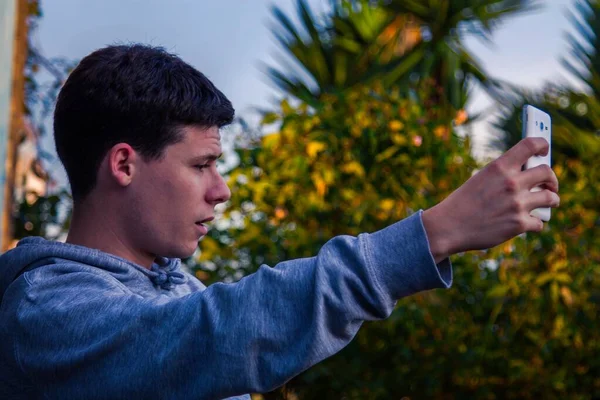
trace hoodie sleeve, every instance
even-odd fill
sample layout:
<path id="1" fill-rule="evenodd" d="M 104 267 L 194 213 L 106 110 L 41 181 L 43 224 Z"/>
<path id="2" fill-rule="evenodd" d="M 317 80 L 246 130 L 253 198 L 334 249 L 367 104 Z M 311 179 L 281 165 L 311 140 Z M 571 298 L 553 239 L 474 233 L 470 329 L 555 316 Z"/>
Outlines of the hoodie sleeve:
<path id="1" fill-rule="evenodd" d="M 145 299 L 129 293 L 115 281 L 85 272 L 59 274 L 28 287 L 26 301 L 20 306 L 15 334 L 17 360 L 23 372 L 49 399 L 62 398 L 153 398 L 159 393 L 171 398 L 215 399 L 252 392 L 265 392 L 276 388 L 304 370 L 339 351 L 352 340 L 363 321 L 382 319 L 390 315 L 397 299 L 425 290 L 450 287 L 452 278 L 451 265 L 447 259 L 437 266 L 430 252 L 420 212 L 377 233 L 335 237 L 324 245 L 316 257 L 282 262 L 274 268 L 263 266 L 255 273 L 234 284 L 215 284 L 202 291 L 177 299 L 164 297 Z"/>

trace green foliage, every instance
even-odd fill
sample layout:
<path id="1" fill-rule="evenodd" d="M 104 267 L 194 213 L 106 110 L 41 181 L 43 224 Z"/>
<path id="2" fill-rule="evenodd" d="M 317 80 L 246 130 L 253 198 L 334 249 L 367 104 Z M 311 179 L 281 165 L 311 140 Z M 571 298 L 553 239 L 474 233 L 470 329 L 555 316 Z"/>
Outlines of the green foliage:
<path id="1" fill-rule="evenodd" d="M 372 75 L 380 69 L 379 60 L 381 51 L 394 45 L 393 38 L 381 36 L 383 31 L 392 21 L 392 16 L 380 8 L 370 6 L 367 0 L 353 2 L 345 1 L 331 1 L 332 12 L 327 17 L 319 19 L 314 14 L 306 1 L 297 1 L 297 12 L 300 22 L 299 26 L 295 26 L 288 17 L 277 7 L 273 7 L 273 14 L 277 24 L 272 32 L 286 54 L 298 65 L 302 66 L 302 71 L 290 66 L 282 59 L 283 69 L 268 67 L 267 70 L 272 80 L 280 89 L 297 97 L 310 104 L 322 93 L 333 92 L 364 81 L 368 75 Z"/>
<path id="2" fill-rule="evenodd" d="M 461 0 L 406 1 L 402 0 L 383 1 L 349 0 L 331 1 L 331 12 L 319 19 L 314 16 L 305 0 L 297 0 L 299 25 L 295 26 L 281 10 L 275 7 L 273 13 L 277 23 L 273 31 L 288 59 L 281 59 L 282 68 L 268 67 L 267 71 L 275 85 L 283 91 L 311 105 L 324 93 L 335 93 L 356 84 L 370 84 L 377 80 L 387 85 L 401 85 L 405 88 L 420 80 L 433 79 L 444 90 L 435 97 L 441 102 L 449 102 L 456 109 L 464 108 L 471 83 L 478 82 L 494 96 L 498 95 L 499 83 L 490 78 L 479 63 L 463 44 L 464 37 L 472 34 L 490 41 L 492 30 L 506 18 L 537 9 L 541 3 L 536 0 L 487 0 L 483 1 Z M 292 60 L 297 68 L 285 61 Z"/>
<path id="3" fill-rule="evenodd" d="M 595 356 L 600 350 L 598 315 L 600 308 L 600 275 L 598 267 L 600 260 L 600 190 L 598 169 L 593 167 L 600 156 L 600 140 L 595 133 L 600 124 L 588 131 L 580 127 L 590 125 L 593 118 L 587 118 L 584 113 L 596 100 L 586 101 L 584 95 L 566 92 L 556 92 L 537 97 L 538 102 L 528 101 L 547 110 L 553 118 L 553 168 L 560 182 L 561 207 L 554 211 L 548 229 L 540 235 L 528 235 L 526 240 L 516 240 L 508 255 L 496 250 L 489 254 L 503 263 L 510 277 L 497 290 L 502 303 L 502 309 L 497 318 L 518 327 L 519 336 L 509 337 L 511 345 L 520 349 L 520 354 L 511 355 L 511 359 L 529 378 L 530 382 L 552 382 L 552 389 L 538 384 L 536 389 L 542 398 L 586 398 L 593 393 L 597 396 L 600 392 L 600 364 Z M 516 110 L 499 123 L 510 133 L 503 137 L 505 148 L 521 135 L 515 132 L 518 124 L 520 133 L 520 110 Z"/>
<path id="4" fill-rule="evenodd" d="M 429 292 L 401 300 L 389 320 L 366 324 L 349 347 L 287 383 L 287 391 L 302 399 L 342 398 L 353 399 L 426 398 L 449 399 L 585 399 L 600 396 L 599 325 L 600 299 L 600 201 L 598 169 L 591 168 L 600 157 L 600 111 L 595 95 L 551 87 L 543 92 L 519 96 L 515 108 L 496 124 L 505 132 L 494 145 L 503 151 L 521 139 L 520 108 L 524 102 L 545 108 L 553 117 L 553 167 L 559 179 L 562 202 L 541 234 L 525 234 L 493 249 L 453 257 L 455 280 L 453 290 Z M 316 100 L 293 107 L 285 100 L 280 109 L 265 116 L 265 123 L 280 122 L 280 132 L 263 137 L 253 148 L 240 149 L 241 166 L 230 174 L 234 195 L 228 216 L 237 220 L 230 229 L 212 232 L 209 240 L 203 243 L 198 272 L 213 279 L 236 279 L 264 263 L 272 265 L 281 260 L 313 255 L 331 235 L 375 230 L 437 202 L 467 179 L 476 166 L 469 156 L 469 144 L 454 135 L 444 136 L 456 111 L 451 102 L 437 102 L 444 87 L 436 83 L 417 92 L 399 90 L 400 85 L 359 85 L 318 96 Z M 582 77 L 593 77 L 596 52 L 589 50 Z M 582 21 L 598 21 L 596 4 L 579 9 L 596 13 L 583 15 Z M 586 81 L 592 90 L 596 79 Z M 403 2 L 417 8 L 421 3 Z M 598 48 L 583 44 L 582 49 Z"/>
<path id="5" fill-rule="evenodd" d="M 581 0 L 574 3 L 575 14 L 569 12 L 568 15 L 573 26 L 578 36 L 567 32 L 567 39 L 570 49 L 569 58 L 563 58 L 563 64 L 590 90 L 594 98 L 598 98 L 600 94 L 600 57 L 597 52 L 600 47 L 600 39 L 597 34 L 600 30 L 600 21 L 598 17 L 600 14 L 600 3 L 596 0 Z"/>
<path id="6" fill-rule="evenodd" d="M 69 195 L 65 193 L 60 193 L 48 196 L 39 196 L 34 193 L 28 193 L 18 207 L 15 219 L 15 225 L 14 238 L 21 238 L 31 236 L 41 236 L 49 239 L 53 236 L 48 232 L 49 225 L 55 225 L 62 224 L 63 220 L 59 214 L 59 208 L 62 198 Z"/>
<path id="7" fill-rule="evenodd" d="M 251 271 L 262 263 L 270 264 L 289 258 L 312 256 L 321 245 L 333 236 L 380 229 L 418 209 L 429 207 L 450 193 L 457 183 L 466 180 L 475 164 L 469 154 L 469 140 L 465 141 L 454 134 L 451 124 L 455 111 L 448 109 L 430 107 L 427 99 L 433 91 L 432 87 L 413 92 L 415 98 L 410 100 L 400 95 L 399 91 L 386 92 L 380 84 L 374 87 L 362 86 L 336 96 L 328 95 L 317 109 L 304 104 L 294 107 L 285 99 L 279 111 L 265 116 L 265 122 L 280 121 L 280 131 L 263 137 L 251 147 L 237 149 L 241 164 L 231 172 L 229 182 L 232 192 L 231 206 L 224 217 L 231 220 L 231 228 L 221 231 L 215 230 L 203 240 L 200 260 L 221 271 Z"/>
<path id="8" fill-rule="evenodd" d="M 598 314 L 600 299 L 600 275 L 597 267 L 600 255 L 598 172 L 585 165 L 599 155 L 595 153 L 578 160 L 557 154 L 555 169 L 561 183 L 562 205 L 542 234 L 525 235 L 487 252 L 471 253 L 454 257 L 455 281 L 453 290 L 429 292 L 401 300 L 391 317 L 386 321 L 366 324 L 349 347 L 291 381 L 286 387 L 303 399 L 340 398 L 358 399 L 419 398 L 459 399 L 544 398 L 585 398 L 592 393 L 600 394 L 600 364 L 594 356 L 600 349 Z M 250 273 L 263 262 L 272 265 L 286 259 L 315 255 L 321 245 L 333 235 L 373 231 L 439 201 L 468 178 L 476 166 L 469 154 L 469 144 L 451 132 L 451 111 L 432 108 L 426 103 L 432 88 L 422 90 L 411 100 L 392 92 L 362 86 L 339 96 L 328 96 L 320 107 L 292 106 L 284 100 L 279 111 L 266 117 L 271 123 L 276 117 L 282 125 L 279 132 L 264 137 L 253 148 L 239 149 L 241 165 L 229 175 L 234 197 L 225 217 L 237 220 L 229 229 L 214 231 L 202 243 L 198 274 L 216 279 Z M 554 128 L 557 142 L 569 131 L 558 126 Z"/>
<path id="9" fill-rule="evenodd" d="M 541 235 L 529 235 L 527 241 L 517 241 L 509 254 L 503 255 L 497 250 L 490 254 L 500 260 L 510 275 L 498 289 L 498 298 L 502 299 L 502 308 L 497 318 L 518 326 L 522 336 L 511 338 L 511 345 L 521 349 L 521 355 L 512 355 L 511 360 L 525 375 L 542 382 L 551 382 L 545 389 L 540 383 L 536 389 L 542 398 L 590 398 L 600 396 L 600 364 L 596 356 L 600 350 L 598 314 L 600 310 L 600 191 L 598 168 L 593 168 L 600 156 L 600 105 L 596 96 L 600 89 L 599 46 L 597 35 L 600 16 L 600 3 L 592 0 L 577 2 L 575 8 L 578 15 L 571 18 L 580 38 L 568 35 L 572 57 L 565 63 L 586 88 L 586 92 L 580 93 L 568 88 L 546 88 L 543 92 L 526 94 L 496 123 L 504 133 L 493 144 L 496 148 L 505 149 L 513 145 L 521 136 L 521 107 L 523 103 L 533 104 L 549 112 L 553 121 L 552 146 L 553 168 L 560 182 L 561 206 L 554 212 L 548 229 Z M 521 313 L 510 313 L 511 309 L 522 309 Z M 528 268 L 515 268 L 525 264 Z"/>

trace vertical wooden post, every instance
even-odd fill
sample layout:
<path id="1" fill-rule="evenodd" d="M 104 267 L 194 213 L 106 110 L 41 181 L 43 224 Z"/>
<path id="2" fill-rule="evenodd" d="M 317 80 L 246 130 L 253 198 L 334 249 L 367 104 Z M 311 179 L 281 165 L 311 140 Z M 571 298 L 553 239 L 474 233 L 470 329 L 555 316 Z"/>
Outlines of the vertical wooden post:
<path id="1" fill-rule="evenodd" d="M 15 26 L 15 30 L 13 43 L 12 74 L 10 110 L 6 148 L 5 171 L 4 200 L 2 214 L 2 251 L 6 250 L 11 246 L 13 235 L 13 197 L 15 182 L 16 151 L 19 138 L 24 128 L 24 111 L 23 107 L 25 91 L 25 80 L 24 73 L 28 50 L 27 45 L 28 28 L 27 24 L 28 10 L 28 0 L 16 0 Z"/>

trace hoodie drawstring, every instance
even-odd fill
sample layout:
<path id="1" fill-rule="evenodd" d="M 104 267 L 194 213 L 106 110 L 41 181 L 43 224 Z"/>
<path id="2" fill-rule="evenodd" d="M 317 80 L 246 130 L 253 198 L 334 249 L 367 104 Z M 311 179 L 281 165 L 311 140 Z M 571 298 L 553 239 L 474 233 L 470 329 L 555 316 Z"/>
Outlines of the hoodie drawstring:
<path id="1" fill-rule="evenodd" d="M 158 257 L 153 265 L 152 263 L 150 278 L 153 283 L 159 286 L 163 289 L 170 290 L 174 285 L 186 283 L 186 280 L 184 274 L 176 271 L 178 268 L 178 263 L 176 262 L 169 263 L 169 259 L 164 257 Z"/>

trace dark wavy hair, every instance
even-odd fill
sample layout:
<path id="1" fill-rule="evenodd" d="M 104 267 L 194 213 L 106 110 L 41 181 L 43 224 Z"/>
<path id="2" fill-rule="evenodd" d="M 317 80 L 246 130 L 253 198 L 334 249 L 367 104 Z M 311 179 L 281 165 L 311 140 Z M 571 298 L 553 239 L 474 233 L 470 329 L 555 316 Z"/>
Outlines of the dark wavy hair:
<path id="1" fill-rule="evenodd" d="M 57 153 L 66 171 L 74 200 L 82 200 L 90 193 L 96 184 L 97 172 L 103 158 L 111 147 L 122 142 L 130 144 L 146 161 L 160 159 L 166 147 L 183 140 L 182 127 L 191 125 L 207 128 L 216 126 L 220 128 L 231 123 L 234 117 L 234 110 L 230 101 L 200 72 L 176 56 L 156 47 L 136 44 L 109 46 L 95 51 L 84 58 L 69 76 L 59 94 L 54 114 L 54 134 Z"/>

